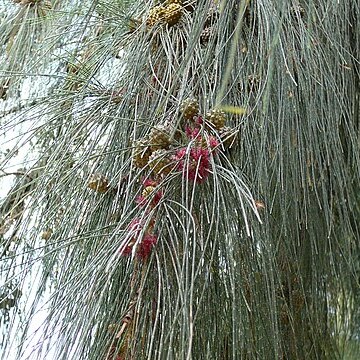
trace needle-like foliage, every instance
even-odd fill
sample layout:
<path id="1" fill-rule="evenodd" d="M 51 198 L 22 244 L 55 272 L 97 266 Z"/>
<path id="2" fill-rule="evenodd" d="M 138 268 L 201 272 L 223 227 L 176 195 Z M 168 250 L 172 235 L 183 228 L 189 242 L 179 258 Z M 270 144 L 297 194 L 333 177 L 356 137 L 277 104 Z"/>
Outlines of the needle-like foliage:
<path id="1" fill-rule="evenodd" d="M 354 359 L 359 356 L 360 316 L 360 226 L 359 47 L 359 6 L 353 1 L 191 0 L 141 1 L 107 0 L 90 1 L 2 0 L 0 78 L 2 155 L 0 179 L 5 186 L 13 179 L 0 205 L 1 271 L 0 310 L 3 314 L 1 346 L 5 358 L 30 359 Z"/>

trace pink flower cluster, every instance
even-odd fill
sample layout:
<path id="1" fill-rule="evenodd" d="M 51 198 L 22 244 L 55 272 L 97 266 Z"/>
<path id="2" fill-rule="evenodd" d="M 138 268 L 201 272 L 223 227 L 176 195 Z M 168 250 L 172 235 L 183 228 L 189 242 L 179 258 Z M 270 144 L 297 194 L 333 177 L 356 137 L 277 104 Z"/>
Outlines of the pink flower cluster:
<path id="1" fill-rule="evenodd" d="M 149 256 L 158 239 L 156 235 L 151 232 L 154 226 L 154 219 L 152 218 L 149 224 L 145 224 L 144 219 L 136 218 L 131 221 L 128 227 L 127 245 L 119 253 L 124 256 L 129 255 L 133 252 L 134 245 L 136 247 L 135 252 L 137 257 L 145 261 Z M 156 181 L 147 177 L 142 183 L 144 192 L 136 198 L 136 202 L 141 206 L 148 206 L 146 214 L 147 212 L 155 207 L 160 201 L 163 195 L 162 190 L 155 191 L 155 188 L 160 184 Z"/>
<path id="2" fill-rule="evenodd" d="M 183 172 L 183 176 L 198 183 L 204 182 L 210 173 L 210 156 L 216 149 L 219 144 L 218 140 L 213 136 L 209 136 L 208 140 L 204 139 L 200 134 L 200 129 L 196 127 L 194 128 L 186 127 L 185 132 L 188 138 L 192 140 L 195 140 L 188 153 L 187 147 L 180 148 L 176 153 L 174 157 L 175 161 L 178 161 L 177 168 Z"/>
<path id="3" fill-rule="evenodd" d="M 200 136 L 199 134 L 200 132 L 200 128 L 194 127 L 196 128 L 193 128 L 189 126 L 188 125 L 185 129 L 186 136 L 190 139 L 194 139 L 199 136 Z"/>
<path id="4" fill-rule="evenodd" d="M 139 245 L 139 247 L 137 250 L 137 256 L 142 259 L 145 260 L 150 254 L 153 248 L 157 242 L 157 236 L 153 234 L 148 234 L 150 233 L 146 234 L 145 235 Z"/>
<path id="5" fill-rule="evenodd" d="M 195 146 L 189 149 L 191 150 L 187 156 L 187 148 L 182 148 L 177 151 L 174 158 L 178 161 L 178 169 L 183 172 L 183 176 L 189 179 L 198 183 L 205 181 L 209 174 L 210 162 L 210 154 L 208 150 L 200 146 Z"/>
<path id="6" fill-rule="evenodd" d="M 192 128 L 188 126 L 185 128 L 185 132 L 188 138 L 192 140 L 196 140 L 198 142 L 202 144 L 202 146 L 209 147 L 213 153 L 219 145 L 219 141 L 213 136 L 208 136 L 208 140 L 204 140 L 206 139 L 204 137 L 200 135 L 200 128 L 194 127 L 196 128 Z"/>
<path id="7" fill-rule="evenodd" d="M 153 194 L 149 194 L 149 196 L 144 196 L 143 194 L 138 196 L 135 201 L 141 206 L 151 205 L 150 206 L 150 208 L 154 208 L 160 201 L 163 196 L 163 192 L 160 190 Z M 155 188 L 158 184 L 157 182 L 151 179 L 147 179 L 143 181 L 144 190 L 145 189 L 151 187 Z"/>
<path id="8" fill-rule="evenodd" d="M 150 254 L 153 248 L 157 242 L 157 236 L 149 231 L 147 231 L 142 237 L 141 241 L 137 244 L 136 253 L 137 257 L 143 260 L 146 260 Z M 139 237 L 144 225 L 141 219 L 137 218 L 130 223 L 128 228 L 130 236 L 130 239 L 127 244 L 125 248 L 121 251 L 121 255 L 125 256 L 131 254 L 134 246 L 136 242 Z"/>
<path id="9" fill-rule="evenodd" d="M 205 136 L 202 132 L 203 120 L 200 116 L 195 119 L 193 126 L 186 126 L 185 133 L 189 141 L 189 145 L 178 149 L 174 154 L 173 159 L 177 164 L 177 169 L 181 171 L 184 177 L 197 183 L 201 183 L 205 181 L 210 174 L 211 162 L 211 156 L 218 150 L 219 142 L 215 136 Z M 134 250 L 137 257 L 143 260 L 147 259 L 159 239 L 152 231 L 154 224 L 154 218 L 152 218 L 151 223 L 146 226 L 140 218 L 135 218 L 129 225 L 128 229 L 127 244 L 121 251 L 121 255 L 125 256 L 131 254 Z M 140 196 L 136 198 L 135 202 L 146 209 L 145 214 L 149 214 L 159 203 L 163 196 L 163 190 L 158 190 L 159 182 L 150 178 L 143 180 L 143 190 Z"/>

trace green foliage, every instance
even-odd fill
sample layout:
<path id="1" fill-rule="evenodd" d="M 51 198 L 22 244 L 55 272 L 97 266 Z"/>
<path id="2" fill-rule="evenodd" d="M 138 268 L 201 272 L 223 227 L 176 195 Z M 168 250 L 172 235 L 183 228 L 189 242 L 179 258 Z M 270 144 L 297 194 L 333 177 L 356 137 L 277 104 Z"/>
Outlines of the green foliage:
<path id="1" fill-rule="evenodd" d="M 1 133 L 8 151 L 1 156 L 1 181 L 16 176 L 16 181 L 1 204 L 1 278 L 5 285 L 1 292 L 0 311 L 6 311 L 2 343 L 4 355 L 17 352 L 17 358 L 66 359 L 344 359 L 359 355 L 359 224 L 360 213 L 359 84 L 359 8 L 354 1 L 313 0 L 296 2 L 263 0 L 243 1 L 183 1 L 180 20 L 170 11 L 169 2 L 95 1 L 42 1 L 21 4 L 6 1 L 0 8 L 6 15 L 0 26 L 0 41 L 3 51 L 0 57 Z M 184 120 L 181 104 L 189 98 L 198 101 L 200 119 Z M 205 115 L 212 109 L 224 109 L 228 131 L 211 121 Z M 40 309 L 46 309 L 45 320 L 35 338 L 31 339 Z M 145 241 L 149 242 L 158 239 L 149 256 L 140 257 Z M 190 134 L 186 126 L 199 129 L 199 135 Z M 142 224 L 137 231 L 134 219 Z M 14 170 L 19 162 L 24 169 Z"/>

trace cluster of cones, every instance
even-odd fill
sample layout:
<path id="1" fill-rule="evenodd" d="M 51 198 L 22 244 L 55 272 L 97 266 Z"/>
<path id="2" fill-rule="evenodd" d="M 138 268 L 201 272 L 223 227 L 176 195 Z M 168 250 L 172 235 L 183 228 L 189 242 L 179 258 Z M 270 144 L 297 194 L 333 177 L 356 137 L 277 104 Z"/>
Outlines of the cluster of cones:
<path id="1" fill-rule="evenodd" d="M 136 168 L 148 170 L 153 178 L 162 178 L 180 171 L 182 172 L 184 178 L 199 183 L 203 182 L 210 173 L 210 164 L 211 156 L 215 155 L 218 149 L 224 149 L 230 147 L 235 139 L 236 131 L 225 126 L 226 116 L 222 110 L 218 109 L 212 109 L 204 116 L 200 114 L 198 102 L 194 98 L 189 98 L 182 102 L 180 106 L 180 122 L 182 125 L 180 129 L 175 125 L 168 123 L 156 126 L 151 130 L 149 134 L 138 140 L 134 143 L 133 158 L 133 163 Z"/>
<path id="2" fill-rule="evenodd" d="M 224 150 L 232 144 L 236 135 L 235 131 L 225 126 L 227 116 L 221 109 L 212 109 L 205 115 L 201 115 L 198 100 L 189 97 L 180 104 L 180 116 L 177 122 L 180 126 L 169 123 L 160 124 L 153 127 L 147 135 L 134 142 L 132 157 L 133 166 L 147 176 L 142 183 L 139 195 L 136 199 L 136 203 L 143 208 L 145 217 L 133 219 L 127 229 L 127 234 L 125 244 L 120 250 L 121 255 L 129 255 L 134 253 L 140 260 L 146 260 L 157 242 L 157 236 L 154 232 L 154 226 L 157 209 L 164 196 L 162 185 L 164 179 L 176 178 L 180 173 L 186 181 L 199 184 L 205 182 L 210 175 L 214 157 L 219 151 Z M 109 185 L 107 178 L 99 174 L 94 174 L 88 184 L 89 188 L 101 194 L 108 193 L 113 190 Z M 151 213 L 151 220 L 146 223 L 144 219 Z"/>

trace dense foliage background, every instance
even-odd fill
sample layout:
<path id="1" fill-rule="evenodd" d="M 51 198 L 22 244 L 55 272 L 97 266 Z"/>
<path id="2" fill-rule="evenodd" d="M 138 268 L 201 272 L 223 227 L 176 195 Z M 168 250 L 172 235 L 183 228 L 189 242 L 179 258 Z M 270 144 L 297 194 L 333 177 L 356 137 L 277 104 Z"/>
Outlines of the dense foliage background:
<path id="1" fill-rule="evenodd" d="M 0 84 L 1 138 L 0 277 L 1 347 L 3 359 L 353 359 L 359 356 L 360 299 L 359 276 L 360 163 L 359 112 L 359 6 L 356 1 L 314 0 L 251 0 L 145 1 L 102 0 L 96 1 L 0 0 Z"/>

